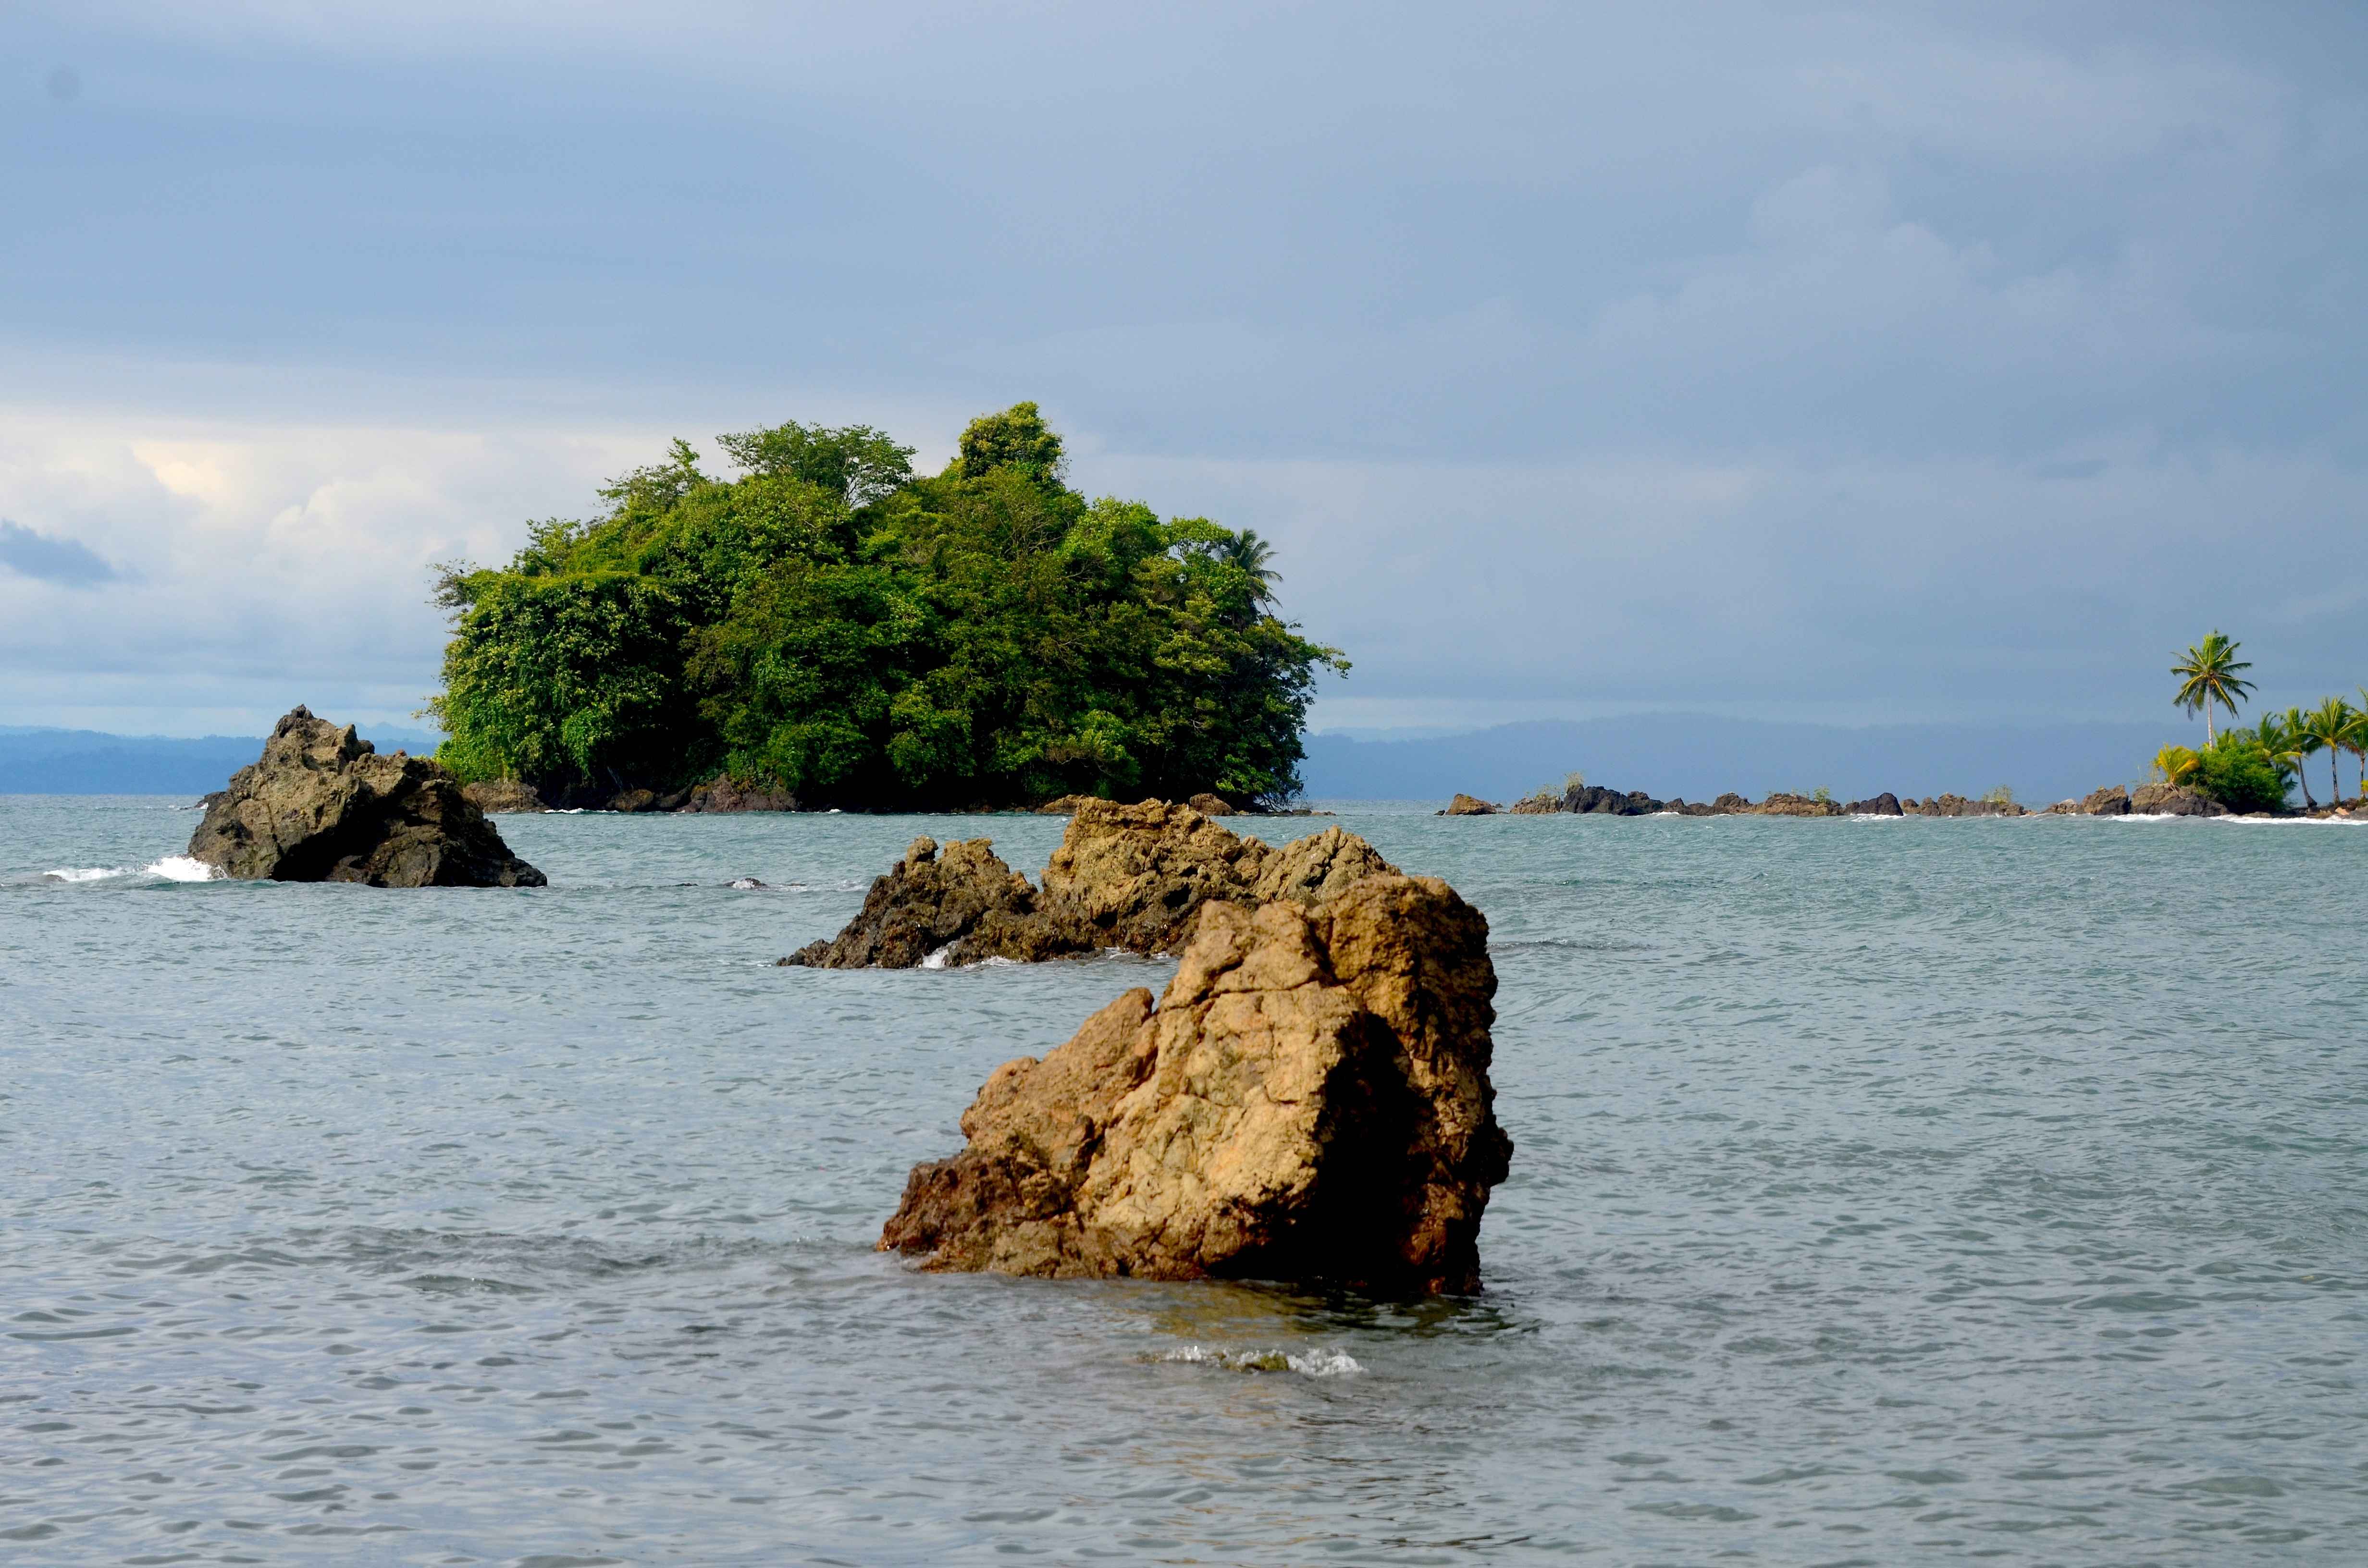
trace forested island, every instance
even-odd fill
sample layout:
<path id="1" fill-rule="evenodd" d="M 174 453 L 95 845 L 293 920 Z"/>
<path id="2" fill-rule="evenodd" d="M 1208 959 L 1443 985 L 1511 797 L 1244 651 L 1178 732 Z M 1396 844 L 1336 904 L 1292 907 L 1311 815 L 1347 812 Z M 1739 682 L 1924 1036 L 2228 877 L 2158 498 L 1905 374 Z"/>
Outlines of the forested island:
<path id="1" fill-rule="evenodd" d="M 433 712 L 449 735 L 437 757 L 465 781 L 520 780 L 551 804 L 683 800 L 702 784 L 809 808 L 918 810 L 1029 806 L 1073 793 L 1132 799 L 1213 793 L 1237 804 L 1275 803 L 1297 792 L 1305 713 L 1318 672 L 1349 668 L 1338 651 L 1309 641 L 1274 613 L 1267 545 L 1203 518 L 1163 520 L 1142 502 L 1085 496 L 1068 485 L 1062 439 L 1026 402 L 972 422 L 941 474 L 916 476 L 910 449 L 869 426 L 781 426 L 718 438 L 739 478 L 711 477 L 688 442 L 598 492 L 609 509 L 592 521 L 543 520 L 506 568 L 441 567 L 436 597 L 455 618 Z"/>

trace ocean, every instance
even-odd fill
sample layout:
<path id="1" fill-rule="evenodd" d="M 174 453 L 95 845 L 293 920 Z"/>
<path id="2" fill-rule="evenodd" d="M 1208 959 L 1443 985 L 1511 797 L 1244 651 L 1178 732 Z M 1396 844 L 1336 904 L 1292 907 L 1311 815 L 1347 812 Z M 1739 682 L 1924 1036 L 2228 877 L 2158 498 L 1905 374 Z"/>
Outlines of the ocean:
<path id="1" fill-rule="evenodd" d="M 683 1564 L 1049 1562 L 1804 1564 L 2328 1562 L 2368 1554 L 2368 832 L 2346 824 L 2122 820 L 1440 819 L 1416 806 L 1341 804 L 1339 820 L 1406 869 L 1443 876 L 1488 917 L 1500 983 L 1494 1077 L 1515 1155 L 1481 1232 L 1482 1294 L 1410 1301 L 1286 1287 L 930 1277 L 871 1248 L 912 1165 L 958 1148 L 957 1117 L 998 1062 L 1050 1050 L 1122 989 L 1163 984 L 1173 964 L 1132 959 L 880 973 L 775 968 L 774 959 L 838 927 L 911 837 L 983 836 L 1034 877 L 1064 824 L 1036 817 L 547 815 L 497 819 L 548 889 L 412 892 L 185 881 L 186 800 L 0 797 L 0 1561 L 14 1563 Z M 1235 823 L 1273 841 L 1327 825 L 1321 818 Z"/>

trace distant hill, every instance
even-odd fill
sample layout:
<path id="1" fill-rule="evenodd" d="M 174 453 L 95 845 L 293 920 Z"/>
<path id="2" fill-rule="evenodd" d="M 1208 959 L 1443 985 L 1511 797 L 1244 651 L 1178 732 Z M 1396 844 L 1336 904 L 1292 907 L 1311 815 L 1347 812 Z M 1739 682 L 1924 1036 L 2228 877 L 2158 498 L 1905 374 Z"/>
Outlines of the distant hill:
<path id="1" fill-rule="evenodd" d="M 209 736 L 197 738 L 121 735 L 66 729 L 0 727 L 0 794 L 146 794 L 197 795 L 221 789 L 233 772 L 258 757 L 263 737 Z M 433 751 L 438 738 L 423 732 L 362 727 L 360 733 L 383 750 Z"/>
<path id="2" fill-rule="evenodd" d="M 1948 790 L 1974 796 L 2004 783 L 2026 804 L 2080 796 L 2100 786 L 2141 778 L 2157 749 L 2174 741 L 2193 744 L 2193 727 L 2180 722 L 2010 725 L 1921 724 L 1850 727 L 1746 721 L 1678 713 L 1654 713 L 1610 719 L 1519 722 L 1444 737 L 1383 740 L 1311 734 L 1302 772 L 1309 796 L 1344 799 L 1443 800 L 1460 790 L 1504 803 L 1580 770 L 1591 784 L 1701 801 L 1732 790 L 1757 799 L 1774 790 L 1808 792 L 1822 786 L 1845 801 L 1886 791 L 1918 798 Z"/>

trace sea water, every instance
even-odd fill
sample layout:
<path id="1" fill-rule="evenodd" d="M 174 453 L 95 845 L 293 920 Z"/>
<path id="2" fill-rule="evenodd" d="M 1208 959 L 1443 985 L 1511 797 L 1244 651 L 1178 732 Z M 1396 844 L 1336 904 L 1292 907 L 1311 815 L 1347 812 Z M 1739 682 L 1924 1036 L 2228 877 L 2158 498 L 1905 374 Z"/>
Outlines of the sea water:
<path id="1" fill-rule="evenodd" d="M 957 1117 L 998 1062 L 1051 1049 L 1119 991 L 1165 983 L 1172 964 L 1127 959 L 884 973 L 775 968 L 775 958 L 838 927 L 911 837 L 990 835 L 1013 866 L 1037 873 L 1064 824 L 1042 818 L 508 816 L 500 829 L 552 881 L 540 891 L 406 891 L 186 881 L 187 801 L 14 797 L 0 802 L 0 1553 L 12 1562 L 675 1563 L 1075 1562 L 1440 1563 L 1577 1556 L 1610 1563 L 2210 1563 L 2349 1561 L 2368 1552 L 2368 832 L 2340 825 L 2088 820 L 1442 819 L 1414 809 L 1343 807 L 1340 819 L 1406 869 L 1445 876 L 1488 917 L 1498 975 L 1495 1083 L 1515 1154 L 1480 1235 L 1484 1293 L 1425 1301 L 1247 1284 L 1167 1285 L 922 1275 L 871 1247 L 912 1165 L 958 1148 Z M 1326 825 L 1294 818 L 1241 824 L 1272 840 Z"/>

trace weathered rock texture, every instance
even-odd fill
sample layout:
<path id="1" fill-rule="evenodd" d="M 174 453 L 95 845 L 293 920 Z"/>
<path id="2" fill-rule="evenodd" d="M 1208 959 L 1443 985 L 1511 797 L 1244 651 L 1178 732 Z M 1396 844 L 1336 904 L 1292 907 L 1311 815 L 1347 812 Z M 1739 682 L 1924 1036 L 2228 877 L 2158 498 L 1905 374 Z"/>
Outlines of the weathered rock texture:
<path id="1" fill-rule="evenodd" d="M 795 795 L 762 784 L 735 780 L 726 772 L 691 789 L 678 810 L 689 812 L 793 812 L 800 808 Z"/>
<path id="2" fill-rule="evenodd" d="M 532 787 L 517 779 L 478 781 L 463 787 L 464 799 L 486 814 L 541 812 L 549 809 Z"/>
<path id="3" fill-rule="evenodd" d="M 1277 849 L 1231 832 L 1188 806 L 1152 801 L 1132 805 L 1090 800 L 1080 804 L 1043 874 L 1041 892 L 993 855 L 988 839 L 948 845 L 941 863 L 934 841 L 918 839 L 897 868 L 873 883 L 862 910 L 837 938 L 812 944 L 781 962 L 812 968 L 912 967 L 936 952 L 954 966 L 1000 956 L 1024 961 L 1115 948 L 1147 955 L 1179 951 L 1199 907 L 1212 899 L 1256 904 L 1281 900 L 1313 904 L 1367 875 L 1395 871 L 1364 841 L 1335 826 Z"/>
<path id="4" fill-rule="evenodd" d="M 1850 815 L 1873 815 L 1899 816 L 1904 814 L 1899 799 L 1886 790 L 1871 799 L 1850 802 L 1844 810 Z"/>
<path id="5" fill-rule="evenodd" d="M 349 726 L 335 726 L 298 706 L 278 722 L 257 762 L 237 771 L 224 790 L 206 798 L 206 812 L 190 842 L 188 854 L 235 879 L 357 882 L 383 887 L 544 885 L 543 873 L 516 858 L 451 775 L 432 760 L 403 755 L 381 756 Z"/>
<path id="6" fill-rule="evenodd" d="M 1214 817 L 1238 814 L 1233 805 L 1215 794 L 1203 792 L 1190 796 L 1187 802 L 1190 807 L 1207 816 Z"/>
<path id="7" fill-rule="evenodd" d="M 1907 814 L 1950 818 L 2027 815 L 2026 808 L 2009 801 L 2003 802 L 1987 800 L 1971 800 L 1950 792 L 1919 802 L 1911 801 L 1902 802 Z"/>
<path id="8" fill-rule="evenodd" d="M 2151 783 L 2141 787 L 2130 796 L 2130 809 L 2133 813 L 2209 817 L 2229 815 L 2226 808 L 2192 789 L 2160 783 Z"/>
<path id="9" fill-rule="evenodd" d="M 1490 802 L 1465 793 L 1458 792 L 1452 798 L 1449 805 L 1437 814 L 1461 816 L 1489 814 L 1498 814 L 1498 808 Z"/>
<path id="10" fill-rule="evenodd" d="M 2126 815 L 2132 812 L 2132 800 L 2128 791 L 2121 786 L 2108 786 L 2093 791 L 2078 803 L 2078 810 L 2080 814 L 2101 815 Z"/>
<path id="11" fill-rule="evenodd" d="M 1494 983 L 1484 919 L 1441 881 L 1385 872 L 1358 878 L 1312 904 L 1204 903 L 1178 970 L 1155 1012 L 1147 990 L 1121 995 L 1043 1061 L 1023 1057 L 995 1071 L 961 1122 L 968 1145 L 952 1158 L 916 1167 L 879 1245 L 920 1256 L 928 1268 L 1072 1277 L 1319 1278 L 1383 1290 L 1462 1292 L 1478 1287 L 1476 1233 L 1490 1189 L 1506 1174 L 1511 1143 L 1495 1121 L 1488 1074 Z"/>

